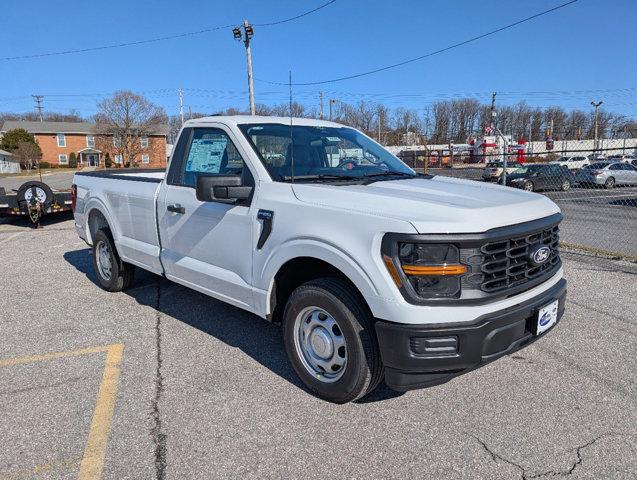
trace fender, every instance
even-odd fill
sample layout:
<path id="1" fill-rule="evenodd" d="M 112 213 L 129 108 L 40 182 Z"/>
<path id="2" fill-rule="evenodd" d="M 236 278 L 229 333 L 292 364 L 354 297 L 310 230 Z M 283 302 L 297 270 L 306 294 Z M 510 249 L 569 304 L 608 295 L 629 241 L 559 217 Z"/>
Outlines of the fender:
<path id="1" fill-rule="evenodd" d="M 90 232 L 89 218 L 90 214 L 93 210 L 99 211 L 107 221 L 115 242 L 117 244 L 121 235 L 121 231 L 118 225 L 110 215 L 106 206 L 102 200 L 98 197 L 92 197 L 85 203 L 84 210 L 84 226 L 87 237 L 87 242 L 92 246 L 92 238 Z"/>
<path id="2" fill-rule="evenodd" d="M 281 267 L 290 260 L 301 257 L 314 258 L 328 263 L 343 273 L 357 288 L 366 299 L 372 296 L 378 296 L 378 290 L 369 276 L 359 263 L 349 254 L 336 246 L 323 241 L 312 238 L 297 238 L 283 243 L 270 253 L 260 269 L 255 272 L 255 287 L 267 293 L 265 300 L 265 312 L 269 314 L 270 299 L 273 289 L 275 276 Z M 259 268 L 256 264 L 255 270 Z"/>

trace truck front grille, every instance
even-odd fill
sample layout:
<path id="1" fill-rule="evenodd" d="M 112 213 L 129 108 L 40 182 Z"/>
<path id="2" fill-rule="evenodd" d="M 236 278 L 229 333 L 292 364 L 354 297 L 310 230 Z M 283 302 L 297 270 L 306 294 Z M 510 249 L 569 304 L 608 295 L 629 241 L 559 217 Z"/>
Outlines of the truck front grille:
<path id="1" fill-rule="evenodd" d="M 556 225 L 545 229 L 524 235 L 487 243 L 481 246 L 480 250 L 482 259 L 480 266 L 482 277 L 480 288 L 483 292 L 491 294 L 501 292 L 521 286 L 528 282 L 553 275 L 561 264 L 559 252 L 559 226 Z M 551 250 L 548 260 L 538 266 L 532 263 L 529 257 L 530 253 L 538 245 L 548 246 Z"/>

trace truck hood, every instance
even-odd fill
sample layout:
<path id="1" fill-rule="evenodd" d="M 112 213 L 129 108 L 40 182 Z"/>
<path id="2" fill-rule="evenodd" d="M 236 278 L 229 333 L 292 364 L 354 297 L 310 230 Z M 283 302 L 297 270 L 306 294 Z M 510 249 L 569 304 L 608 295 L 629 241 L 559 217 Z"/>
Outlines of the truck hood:
<path id="1" fill-rule="evenodd" d="M 388 217 L 410 222 L 418 233 L 476 233 L 499 227 L 530 221 L 560 212 L 556 204 L 543 195 L 506 187 L 468 180 L 437 176 L 430 179 L 422 178 L 382 181 L 367 185 L 293 184 L 292 188 L 299 201 L 323 207 L 349 211 L 363 214 Z"/>

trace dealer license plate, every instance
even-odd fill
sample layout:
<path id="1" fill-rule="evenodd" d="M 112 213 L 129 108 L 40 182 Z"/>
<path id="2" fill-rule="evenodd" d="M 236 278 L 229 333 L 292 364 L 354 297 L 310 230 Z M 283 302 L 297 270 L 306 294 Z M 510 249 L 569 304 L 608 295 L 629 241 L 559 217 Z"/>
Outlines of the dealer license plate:
<path id="1" fill-rule="evenodd" d="M 549 304 L 541 308 L 538 313 L 537 322 L 537 327 L 536 332 L 538 335 L 542 333 L 550 328 L 557 322 L 558 316 L 558 307 L 559 303 L 557 299 Z"/>

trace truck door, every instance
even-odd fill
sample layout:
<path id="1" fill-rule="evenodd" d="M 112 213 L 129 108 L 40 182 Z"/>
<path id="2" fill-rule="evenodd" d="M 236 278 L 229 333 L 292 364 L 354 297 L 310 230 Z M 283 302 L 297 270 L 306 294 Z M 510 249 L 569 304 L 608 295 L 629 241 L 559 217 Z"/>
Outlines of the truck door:
<path id="1" fill-rule="evenodd" d="M 227 201 L 200 202 L 196 197 L 196 182 L 199 174 L 240 175 L 253 178 L 233 140 L 231 132 L 220 126 L 216 127 L 187 128 L 182 131 L 165 181 L 160 192 L 157 204 L 157 215 L 162 248 L 161 258 L 167 278 L 227 302 L 249 310 L 253 310 L 253 301 L 251 285 L 252 259 L 252 228 L 255 215 L 250 215 L 251 208 L 249 202 L 233 203 Z"/>

